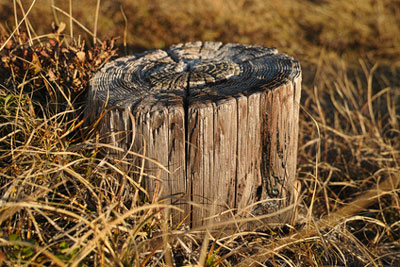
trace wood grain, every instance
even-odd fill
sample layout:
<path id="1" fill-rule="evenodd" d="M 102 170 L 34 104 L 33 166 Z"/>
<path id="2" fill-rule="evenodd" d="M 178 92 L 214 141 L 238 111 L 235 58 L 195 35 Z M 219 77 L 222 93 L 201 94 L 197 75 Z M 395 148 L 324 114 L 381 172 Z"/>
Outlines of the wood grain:
<path id="1" fill-rule="evenodd" d="M 111 108 L 104 117 L 99 130 L 105 141 L 125 149 L 144 153 L 168 168 L 171 173 L 161 172 L 162 195 L 178 201 L 186 213 L 191 212 L 191 225 L 205 224 L 207 216 L 219 214 L 230 208 L 243 215 L 271 213 L 293 202 L 292 194 L 296 171 L 298 119 L 301 84 L 301 71 L 299 63 L 289 56 L 278 53 L 276 49 L 257 46 L 211 42 L 194 42 L 172 46 L 167 51 L 156 50 L 117 59 L 105 65 L 91 80 L 88 96 L 88 114 L 92 121 L 99 117 L 105 109 Z M 158 185 L 154 179 L 145 178 L 142 184 L 153 196 Z M 155 176 L 159 168 L 155 163 L 146 162 L 146 173 Z M 186 214 L 173 214 L 175 222 L 183 219 Z M 190 201 L 203 205 L 194 207 L 184 203 Z M 216 216 L 219 220 L 228 218 L 228 216 Z M 287 220 L 287 215 L 277 220 Z M 249 206 L 258 201 L 258 205 Z"/>

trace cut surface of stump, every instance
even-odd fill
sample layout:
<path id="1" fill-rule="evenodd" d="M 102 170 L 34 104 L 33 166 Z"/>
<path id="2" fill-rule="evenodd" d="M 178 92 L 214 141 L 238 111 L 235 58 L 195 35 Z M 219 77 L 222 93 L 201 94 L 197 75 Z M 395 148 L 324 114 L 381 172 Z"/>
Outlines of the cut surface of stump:
<path id="1" fill-rule="evenodd" d="M 151 197 L 161 194 L 183 209 L 183 213 L 172 214 L 176 223 L 185 218 L 191 219 L 192 225 L 201 225 L 210 216 L 215 215 L 219 218 L 228 217 L 237 212 L 245 216 L 268 214 L 279 211 L 293 202 L 297 155 L 299 102 L 301 87 L 301 71 L 299 63 L 289 56 L 278 53 L 276 49 L 256 46 L 210 42 L 194 42 L 172 46 L 166 50 L 156 50 L 120 58 L 105 65 L 91 80 L 87 107 L 92 121 L 104 114 L 99 130 L 105 141 L 126 150 L 144 154 L 167 168 L 170 172 L 160 171 L 160 166 L 150 160 L 145 161 L 145 176 L 140 181 Z M 282 214 L 276 218 L 282 222 L 289 220 L 289 214 Z M 140 168 L 131 167 L 132 175 L 137 179 Z M 142 165 L 139 159 L 135 165 Z M 200 204 L 194 206 L 188 203 Z"/>

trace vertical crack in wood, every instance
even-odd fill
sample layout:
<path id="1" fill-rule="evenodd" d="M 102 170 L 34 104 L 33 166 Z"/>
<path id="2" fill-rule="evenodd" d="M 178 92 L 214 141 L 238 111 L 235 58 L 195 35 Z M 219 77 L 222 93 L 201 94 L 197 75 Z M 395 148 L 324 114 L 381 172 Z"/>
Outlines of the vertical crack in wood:
<path id="1" fill-rule="evenodd" d="M 261 144 L 262 148 L 261 155 L 262 153 L 261 168 L 262 183 L 257 189 L 257 201 L 261 200 L 265 198 L 265 194 L 268 193 L 268 187 L 271 179 L 270 174 L 270 168 L 271 164 L 270 159 L 271 151 L 271 139 L 268 128 L 270 121 L 268 110 L 266 108 L 269 103 L 266 103 L 267 96 L 267 92 L 264 92 L 261 97 L 260 107 L 261 127 Z"/>
<path id="2" fill-rule="evenodd" d="M 186 179 L 185 179 L 190 186 L 190 201 L 192 204 L 194 200 L 193 197 L 193 183 L 192 181 L 189 183 L 189 179 L 192 179 L 191 174 L 190 176 L 188 175 L 189 153 L 189 129 L 188 131 L 189 123 L 189 107 L 190 85 L 190 81 L 191 73 L 189 69 L 189 73 L 188 75 L 186 88 L 185 88 L 183 101 L 184 107 L 184 116 L 185 144 L 185 175 Z M 193 208 L 191 204 L 189 209 L 190 215 L 190 224 L 192 224 L 193 220 L 193 211 L 192 213 Z"/>
<path id="3" fill-rule="evenodd" d="M 236 157 L 236 174 L 234 184 L 235 182 L 234 193 L 234 207 L 231 208 L 239 209 L 238 208 L 237 198 L 238 192 L 238 174 L 240 173 L 239 166 L 239 142 L 241 135 L 240 137 L 239 132 L 240 124 L 239 126 L 240 107 L 238 98 L 235 98 L 236 104 L 237 113 L 236 116 L 236 126 L 237 124 L 236 131 L 236 149 L 235 153 Z"/>

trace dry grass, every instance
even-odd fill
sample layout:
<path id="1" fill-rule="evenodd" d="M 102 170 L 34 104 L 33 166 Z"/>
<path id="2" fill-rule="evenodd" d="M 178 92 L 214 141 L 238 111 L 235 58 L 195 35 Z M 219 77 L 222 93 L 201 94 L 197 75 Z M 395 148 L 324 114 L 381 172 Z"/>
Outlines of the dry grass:
<path id="1" fill-rule="evenodd" d="M 243 266 L 262 264 L 269 266 L 337 265 L 342 266 L 395 266 L 400 264 L 400 31 L 400 2 L 387 0 L 333 1 L 282 0 L 278 1 L 247 0 L 145 1 L 79 1 L 21 1 L 0 2 L 0 63 L 0 263 L 5 265 L 140 266 L 172 265 Z M 273 228 L 266 226 L 251 232 L 238 228 L 232 232 L 210 228 L 189 229 L 169 225 L 168 210 L 175 208 L 155 199 L 148 202 L 142 188 L 125 173 L 126 162 L 100 156 L 104 148 L 97 140 L 91 128 L 83 123 L 79 104 L 91 74 L 114 55 L 113 40 L 105 42 L 100 41 L 116 35 L 121 36 L 119 46 L 129 52 L 167 46 L 173 43 L 197 40 L 215 40 L 258 44 L 272 46 L 299 59 L 303 68 L 303 88 L 299 143 L 298 178 L 302 184 L 302 201 L 299 206 L 300 217 L 296 224 Z M 137 166 L 135 171 L 141 174 L 142 179 L 149 179 L 141 166 Z"/>

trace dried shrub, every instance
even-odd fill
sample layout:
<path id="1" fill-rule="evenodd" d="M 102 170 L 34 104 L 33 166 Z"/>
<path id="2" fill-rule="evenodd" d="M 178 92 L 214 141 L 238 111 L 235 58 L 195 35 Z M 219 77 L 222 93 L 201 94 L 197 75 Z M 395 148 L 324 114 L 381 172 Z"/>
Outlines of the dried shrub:
<path id="1" fill-rule="evenodd" d="M 114 47 L 115 39 L 107 40 L 101 43 L 97 43 L 89 48 L 84 40 L 80 40 L 72 39 L 62 34 L 66 24 L 61 24 L 59 28 L 52 23 L 53 32 L 42 38 L 35 39 L 31 39 L 26 32 L 22 32 L 18 35 L 13 35 L 11 39 L 4 35 L 0 37 L 0 47 L 5 44 L 4 48 L 0 52 L 0 83 L 4 86 L 9 89 L 13 88 L 17 90 L 22 89 L 25 93 L 29 93 L 33 92 L 35 97 L 43 103 L 51 103 L 56 105 L 73 103 L 79 95 L 85 91 L 92 73 L 99 69 L 108 61 L 117 55 L 116 48 Z"/>

